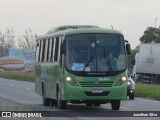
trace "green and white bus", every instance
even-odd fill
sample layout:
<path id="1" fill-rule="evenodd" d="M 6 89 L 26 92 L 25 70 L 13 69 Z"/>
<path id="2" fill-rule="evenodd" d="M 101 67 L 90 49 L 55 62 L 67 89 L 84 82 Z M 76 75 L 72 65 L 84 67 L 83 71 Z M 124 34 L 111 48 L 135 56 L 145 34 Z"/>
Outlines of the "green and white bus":
<path id="1" fill-rule="evenodd" d="M 65 109 L 69 103 L 84 103 L 88 106 L 99 106 L 106 103 L 111 103 L 112 110 L 119 110 L 120 106 L 120 101 L 126 99 L 127 89 L 127 62 L 126 57 L 130 52 L 130 44 L 125 40 L 121 32 L 111 29 L 106 29 L 95 26 L 85 25 L 68 25 L 66 26 L 58 26 L 60 27 L 50 29 L 45 35 L 39 36 L 37 37 L 36 52 L 35 75 L 35 91 L 42 96 L 43 100 L 43 105 L 53 105 L 57 106 L 61 109 Z"/>

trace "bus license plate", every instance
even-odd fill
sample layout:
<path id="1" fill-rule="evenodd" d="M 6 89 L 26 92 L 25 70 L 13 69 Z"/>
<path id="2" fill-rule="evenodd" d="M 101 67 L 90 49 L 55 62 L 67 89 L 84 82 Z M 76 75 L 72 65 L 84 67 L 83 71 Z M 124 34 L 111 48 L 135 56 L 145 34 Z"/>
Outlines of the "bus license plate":
<path id="1" fill-rule="evenodd" d="M 100 89 L 94 89 L 93 88 L 92 93 L 101 93 L 104 92 Z"/>

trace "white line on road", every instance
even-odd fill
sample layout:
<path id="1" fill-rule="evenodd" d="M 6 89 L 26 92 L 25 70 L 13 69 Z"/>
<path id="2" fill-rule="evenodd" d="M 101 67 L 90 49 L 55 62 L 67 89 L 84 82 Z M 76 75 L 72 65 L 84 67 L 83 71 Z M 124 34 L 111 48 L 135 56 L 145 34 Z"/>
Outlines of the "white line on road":
<path id="1" fill-rule="evenodd" d="M 135 98 L 141 100 L 145 101 L 143 100 L 156 103 L 160 103 L 160 101 L 152 100 L 145 99 L 141 98 Z"/>
<path id="2" fill-rule="evenodd" d="M 30 88 L 24 88 L 27 89 L 32 89 Z"/>
<path id="3" fill-rule="evenodd" d="M 3 98 L 8 99 L 10 98 L 7 96 L 3 96 Z"/>
<path id="4" fill-rule="evenodd" d="M 130 108 L 124 107 L 120 107 L 120 108 L 127 109 L 132 109 Z"/>
<path id="5" fill-rule="evenodd" d="M 17 102 L 23 104 L 26 103 L 22 101 L 19 101 Z"/>
<path id="6" fill-rule="evenodd" d="M 16 85 L 11 84 L 8 86 L 14 86 Z"/>

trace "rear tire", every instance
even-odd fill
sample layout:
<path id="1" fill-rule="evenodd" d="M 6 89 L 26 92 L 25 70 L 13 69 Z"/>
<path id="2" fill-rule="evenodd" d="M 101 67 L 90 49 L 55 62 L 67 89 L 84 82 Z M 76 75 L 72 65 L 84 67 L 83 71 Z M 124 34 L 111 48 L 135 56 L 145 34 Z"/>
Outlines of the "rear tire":
<path id="1" fill-rule="evenodd" d="M 112 110 L 119 110 L 120 108 L 120 100 L 111 100 L 111 104 Z"/>
<path id="2" fill-rule="evenodd" d="M 44 99 L 43 100 L 43 105 L 45 106 L 49 106 L 50 104 L 50 100 L 46 98 Z"/>
<path id="3" fill-rule="evenodd" d="M 59 100 L 58 103 L 58 108 L 61 109 L 66 109 L 67 106 L 67 102 L 63 100 Z"/>
<path id="4" fill-rule="evenodd" d="M 57 106 L 57 100 L 52 99 L 51 102 L 51 106 Z"/>
<path id="5" fill-rule="evenodd" d="M 49 106 L 50 104 L 50 99 L 48 98 L 46 98 L 46 93 L 43 86 L 42 87 L 42 95 L 43 105 L 45 106 Z"/>

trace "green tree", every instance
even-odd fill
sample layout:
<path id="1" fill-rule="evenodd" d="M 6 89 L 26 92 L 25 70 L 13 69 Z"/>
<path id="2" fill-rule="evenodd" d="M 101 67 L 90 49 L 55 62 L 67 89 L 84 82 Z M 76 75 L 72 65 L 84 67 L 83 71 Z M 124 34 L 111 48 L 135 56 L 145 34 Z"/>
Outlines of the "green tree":
<path id="1" fill-rule="evenodd" d="M 36 39 L 36 34 L 35 37 L 32 33 L 31 29 L 29 29 L 27 30 L 26 28 L 25 33 L 23 36 L 24 37 L 19 37 L 18 42 L 19 48 L 26 49 L 26 48 L 31 49 L 35 49 Z"/>
<path id="2" fill-rule="evenodd" d="M 6 31 L 4 34 L 0 31 L 0 57 L 3 57 L 8 56 L 9 52 L 10 47 L 11 48 L 14 48 L 15 47 L 14 36 L 12 28 L 9 29 L 8 27 Z"/>
<path id="3" fill-rule="evenodd" d="M 142 43 L 160 43 L 160 29 L 159 28 L 149 27 L 144 31 L 144 35 L 143 33 L 142 37 L 140 37 L 141 44 Z"/>

